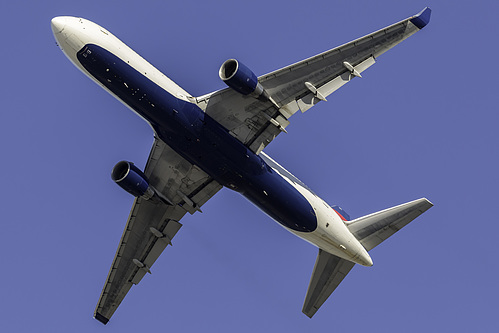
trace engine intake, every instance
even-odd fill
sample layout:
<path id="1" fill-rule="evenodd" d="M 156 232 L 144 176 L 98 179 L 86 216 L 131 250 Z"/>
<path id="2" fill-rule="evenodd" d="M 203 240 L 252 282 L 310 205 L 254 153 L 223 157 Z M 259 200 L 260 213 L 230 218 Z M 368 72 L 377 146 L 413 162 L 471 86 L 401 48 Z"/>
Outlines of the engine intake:
<path id="1" fill-rule="evenodd" d="M 154 196 L 154 190 L 149 186 L 149 182 L 147 178 L 141 170 L 135 166 L 132 162 L 124 161 L 119 161 L 114 167 L 112 171 L 111 177 L 113 181 L 126 191 L 136 197 L 144 197 L 145 199 L 149 199 Z"/>
<path id="2" fill-rule="evenodd" d="M 219 77 L 230 87 L 236 91 L 244 95 L 254 94 L 257 98 L 262 95 L 264 91 L 262 86 L 260 85 L 256 76 L 250 69 L 240 62 L 235 59 L 229 59 L 222 64 L 219 71 Z"/>

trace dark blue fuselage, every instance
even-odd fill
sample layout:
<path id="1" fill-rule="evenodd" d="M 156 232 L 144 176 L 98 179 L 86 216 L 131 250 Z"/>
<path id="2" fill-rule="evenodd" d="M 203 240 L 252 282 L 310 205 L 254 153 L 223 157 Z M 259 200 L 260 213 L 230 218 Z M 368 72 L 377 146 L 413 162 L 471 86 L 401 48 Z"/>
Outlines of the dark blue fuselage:
<path id="1" fill-rule="evenodd" d="M 96 79 L 109 89 L 124 102 L 148 121 L 162 140 L 189 162 L 198 166 L 222 185 L 239 192 L 270 216 L 288 228 L 309 233 L 317 228 L 317 220 L 313 208 L 304 196 L 293 186 L 265 163 L 261 158 L 228 133 L 226 129 L 204 112 L 196 105 L 177 98 L 153 82 L 115 55 L 96 45 L 88 44 L 78 52 L 77 57 L 82 66 Z"/>

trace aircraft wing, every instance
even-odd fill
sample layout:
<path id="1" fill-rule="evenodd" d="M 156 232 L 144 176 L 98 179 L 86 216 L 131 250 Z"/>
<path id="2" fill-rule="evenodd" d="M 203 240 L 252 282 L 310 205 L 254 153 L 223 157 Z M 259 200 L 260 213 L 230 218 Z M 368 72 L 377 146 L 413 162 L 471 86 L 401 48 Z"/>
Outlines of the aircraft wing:
<path id="1" fill-rule="evenodd" d="M 319 251 L 312 275 L 303 307 L 302 312 L 311 318 L 337 287 L 356 263 L 340 258 L 320 249 Z"/>
<path id="2" fill-rule="evenodd" d="M 233 136 L 237 138 L 253 151 L 258 153 L 289 125 L 289 118 L 299 110 L 304 112 L 329 95 L 356 77 L 360 77 L 363 71 L 374 64 L 377 58 L 382 54 L 421 29 L 429 22 L 431 11 L 428 7 L 416 15 L 343 45 L 294 64 L 259 77 L 258 81 L 272 99 L 265 101 L 259 100 L 249 95 L 245 96 L 229 88 L 196 98 L 197 103 L 209 115 L 224 126 Z"/>
<path id="3" fill-rule="evenodd" d="M 135 200 L 119 245 L 97 305 L 94 315 L 96 319 L 106 324 L 133 285 L 138 283 L 149 270 L 156 260 L 182 226 L 179 222 L 186 212 L 193 214 L 210 198 L 220 190 L 222 186 L 198 168 L 184 159 L 159 139 L 155 139 L 144 173 L 148 178 L 152 186 L 172 203 L 168 204 L 160 200 L 147 200 L 140 197 Z"/>

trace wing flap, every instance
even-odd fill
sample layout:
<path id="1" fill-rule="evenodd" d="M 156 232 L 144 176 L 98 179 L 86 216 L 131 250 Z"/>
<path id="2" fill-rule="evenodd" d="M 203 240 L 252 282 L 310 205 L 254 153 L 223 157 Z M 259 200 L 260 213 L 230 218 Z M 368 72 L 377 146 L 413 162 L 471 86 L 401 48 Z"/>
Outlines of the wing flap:
<path id="1" fill-rule="evenodd" d="M 244 96 L 229 88 L 196 98 L 197 103 L 209 115 L 227 129 L 230 133 L 253 151 L 258 153 L 283 131 L 289 123 L 289 118 L 299 109 L 304 112 L 349 81 L 358 74 L 374 64 L 377 57 L 398 44 L 418 31 L 428 23 L 431 10 L 427 8 L 419 14 L 396 23 L 360 38 L 307 59 L 259 77 L 258 81 L 276 104 L 266 101 L 261 101 L 249 96 Z"/>
<path id="2" fill-rule="evenodd" d="M 259 80 L 263 86 L 279 105 L 284 105 L 288 103 L 293 99 L 301 98 L 301 96 L 309 93 L 303 83 L 309 82 L 315 86 L 320 87 L 338 76 L 349 71 L 342 63 L 347 62 L 355 67 L 369 58 L 376 58 L 384 53 L 415 33 L 420 29 L 411 22 L 411 18 L 408 18 L 360 38 L 307 59 L 260 77 Z"/>
<path id="3" fill-rule="evenodd" d="M 160 230 L 150 226 L 149 230 L 154 236 L 150 244 L 150 248 L 145 251 L 147 253 L 144 260 L 136 259 L 145 265 L 142 267 L 138 267 L 137 271 L 135 275 L 131 281 L 134 284 L 138 284 L 143 277 L 144 277 L 146 273 L 150 272 L 149 269 L 155 262 L 159 257 L 163 251 L 168 245 L 172 245 L 172 240 L 180 228 L 181 228 L 182 224 L 174 220 L 168 220 L 164 229 Z"/>
<path id="4" fill-rule="evenodd" d="M 353 267 L 356 264 L 340 258 L 320 249 L 316 260 L 305 300 L 302 311 L 306 315 L 311 318 L 317 311 L 337 287 Z"/>
<path id="5" fill-rule="evenodd" d="M 347 71 L 333 79 L 317 89 L 317 91 L 321 96 L 326 97 L 333 93 L 344 85 L 352 80 L 356 75 L 352 74 L 351 72 Z M 299 108 L 302 112 L 305 112 L 316 104 L 322 100 L 317 97 L 317 93 L 309 93 L 301 98 L 297 100 Z M 369 57 L 358 65 L 352 68 L 359 74 L 361 73 L 371 66 L 375 64 L 375 57 Z"/>
<path id="6" fill-rule="evenodd" d="M 170 201 L 172 205 L 167 204 L 161 200 L 146 200 L 140 197 L 134 201 L 127 223 L 96 308 L 94 317 L 105 324 L 109 320 L 133 285 L 139 283 L 174 237 L 182 225 L 179 221 L 187 212 L 193 213 L 223 187 L 201 170 L 184 159 L 163 142 L 156 139 L 150 154 L 144 173 L 148 176 L 150 183 L 159 193 Z"/>

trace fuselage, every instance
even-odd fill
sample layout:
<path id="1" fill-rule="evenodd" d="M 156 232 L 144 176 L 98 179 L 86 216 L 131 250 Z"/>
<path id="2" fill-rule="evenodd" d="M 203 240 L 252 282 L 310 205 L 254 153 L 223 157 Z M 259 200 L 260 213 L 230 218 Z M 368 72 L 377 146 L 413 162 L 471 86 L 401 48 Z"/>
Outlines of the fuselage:
<path id="1" fill-rule="evenodd" d="M 287 171 L 265 154 L 257 155 L 235 138 L 221 125 L 207 114 L 190 99 L 190 95 L 110 33 L 101 27 L 87 20 L 71 17 L 57 17 L 52 22 L 52 27 L 59 45 L 71 61 L 84 73 L 148 122 L 157 136 L 189 162 L 199 167 L 221 184 L 240 193 L 280 224 L 293 233 L 330 253 L 363 265 L 370 266 L 372 262 L 367 252 L 346 227 L 340 215 Z"/>

